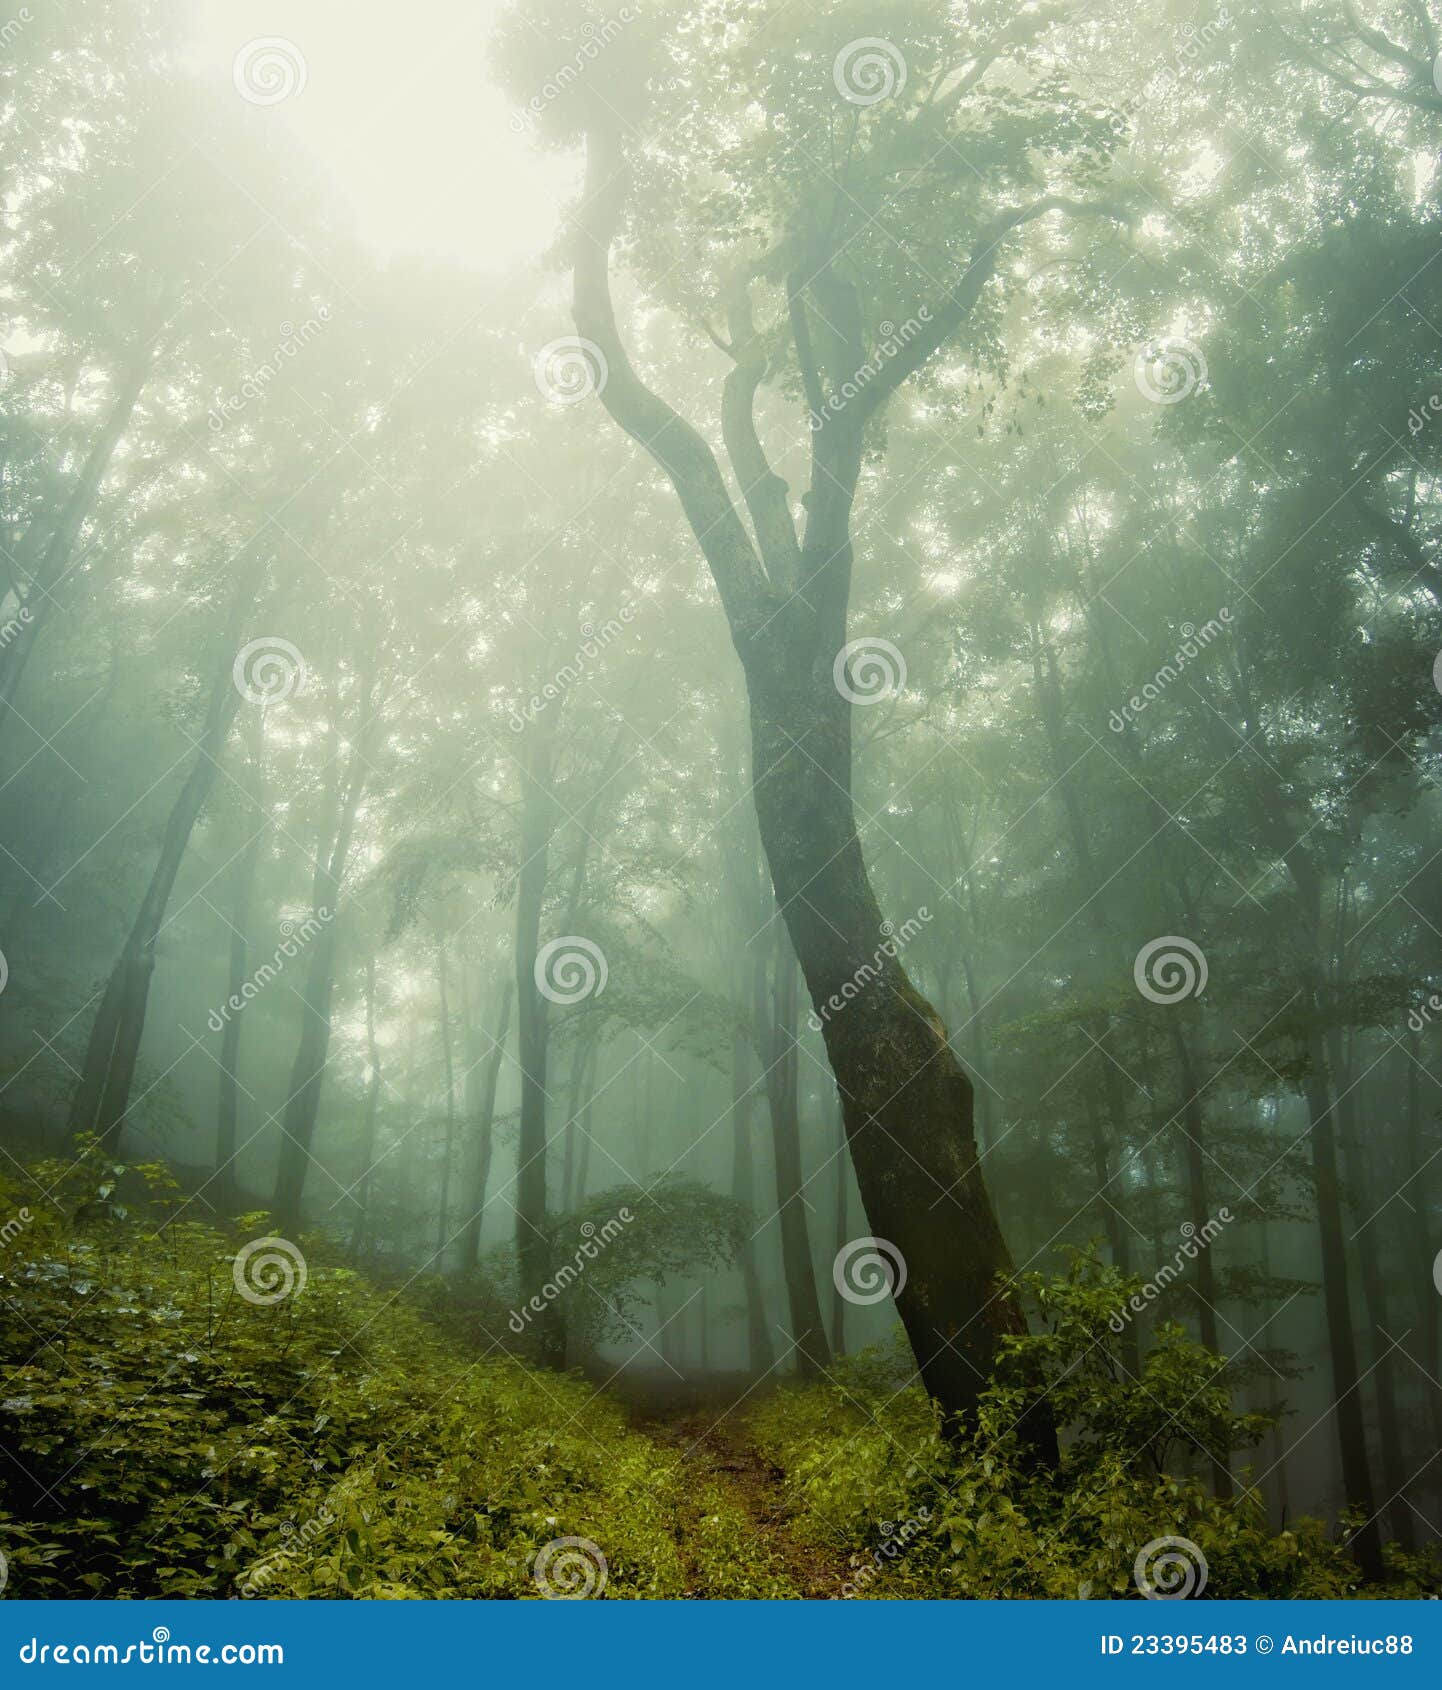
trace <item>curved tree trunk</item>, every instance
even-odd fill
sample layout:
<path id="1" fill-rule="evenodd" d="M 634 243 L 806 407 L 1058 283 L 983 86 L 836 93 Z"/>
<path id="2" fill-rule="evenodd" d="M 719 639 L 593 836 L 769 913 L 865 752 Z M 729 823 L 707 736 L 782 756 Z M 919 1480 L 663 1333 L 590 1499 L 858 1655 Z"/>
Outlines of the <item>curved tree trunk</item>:
<path id="1" fill-rule="evenodd" d="M 811 434 L 812 467 L 804 540 L 797 535 L 785 484 L 772 472 L 755 430 L 752 407 L 769 358 L 754 329 L 744 282 L 730 303 L 731 354 L 736 362 L 722 397 L 722 434 L 756 536 L 753 542 L 710 447 L 696 429 L 637 376 L 618 332 L 610 295 L 609 252 L 627 185 L 618 132 L 599 117 L 589 136 L 585 197 L 576 228 L 573 307 L 577 331 L 603 354 L 608 369 L 596 392 L 614 420 L 649 452 L 669 478 L 711 571 L 744 673 L 750 709 L 753 790 L 760 833 L 777 900 L 824 1032 L 868 1223 L 906 1262 L 895 1296 L 926 1388 L 941 1409 L 948 1432 L 973 1416 L 1004 1337 L 1026 1330 L 1019 1298 L 1007 1282 L 1014 1271 L 980 1169 L 973 1132 L 973 1091 L 939 1020 L 896 958 L 863 861 L 852 801 L 851 705 L 836 678 L 846 640 L 852 554 L 850 522 L 868 416 L 964 323 L 993 273 L 1004 234 L 1054 205 L 1049 200 L 1005 215 L 995 231 L 985 231 L 975 261 L 905 350 L 852 402 L 827 414 L 821 382 L 837 387 L 864 361 L 858 301 L 828 254 L 804 254 L 791 293 L 792 336 L 811 411 L 826 418 Z M 1024 1414 L 1021 1430 L 1044 1460 L 1055 1461 L 1057 1439 L 1041 1398 Z M 816 352 L 806 293 L 816 298 Z"/>

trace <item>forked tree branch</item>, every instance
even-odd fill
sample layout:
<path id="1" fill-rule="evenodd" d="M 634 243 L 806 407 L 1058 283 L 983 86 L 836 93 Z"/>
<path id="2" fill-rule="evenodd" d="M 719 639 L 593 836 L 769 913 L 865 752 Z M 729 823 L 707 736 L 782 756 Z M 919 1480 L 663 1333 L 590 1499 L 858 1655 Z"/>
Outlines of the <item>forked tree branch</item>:
<path id="1" fill-rule="evenodd" d="M 747 659 L 751 636 L 771 613 L 774 595 L 712 450 L 700 433 L 636 374 L 618 331 L 610 289 L 609 254 L 620 216 L 624 186 L 624 161 L 615 137 L 598 126 L 588 136 L 586 176 L 582 204 L 575 222 L 573 314 L 579 334 L 593 343 L 606 361 L 605 377 L 596 384 L 599 397 L 613 420 L 648 452 L 671 481 L 713 577 L 741 657 Z"/>

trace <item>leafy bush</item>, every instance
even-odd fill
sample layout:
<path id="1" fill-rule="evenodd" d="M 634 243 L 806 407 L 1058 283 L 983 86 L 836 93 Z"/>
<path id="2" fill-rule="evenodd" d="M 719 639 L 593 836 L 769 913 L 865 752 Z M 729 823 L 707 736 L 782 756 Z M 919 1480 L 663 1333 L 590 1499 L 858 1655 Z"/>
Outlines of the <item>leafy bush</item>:
<path id="1" fill-rule="evenodd" d="M 987 1394 L 976 1435 L 946 1442 L 930 1403 L 917 1386 L 896 1389 L 896 1356 L 871 1351 L 839 1362 L 830 1385 L 782 1391 L 754 1412 L 748 1424 L 762 1452 L 785 1472 L 795 1531 L 850 1557 L 856 1575 L 845 1595 L 897 1597 L 1104 1598 L 1137 1594 L 1137 1557 L 1164 1538 L 1184 1538 L 1194 1581 L 1206 1561 L 1205 1595 L 1220 1597 L 1346 1597 L 1359 1594 L 1360 1574 L 1345 1545 L 1313 1519 L 1274 1534 L 1255 1490 L 1219 1502 L 1200 1478 L 1209 1451 L 1246 1449 L 1264 1435 L 1266 1418 L 1233 1413 L 1221 1376 L 1224 1364 L 1173 1325 L 1159 1328 L 1137 1378 L 1127 1374 L 1110 1320 L 1136 1286 L 1081 1254 L 1061 1279 L 1024 1275 L 1020 1283 L 1040 1314 L 1031 1334 L 1010 1340 L 999 1378 Z M 1057 1473 L 1040 1472 L 1019 1446 L 1015 1429 L 1022 1405 L 1041 1389 L 1062 1433 L 1062 1461 Z M 1442 1565 L 1391 1551 L 1389 1585 L 1365 1594 L 1421 1595 L 1442 1590 Z"/>

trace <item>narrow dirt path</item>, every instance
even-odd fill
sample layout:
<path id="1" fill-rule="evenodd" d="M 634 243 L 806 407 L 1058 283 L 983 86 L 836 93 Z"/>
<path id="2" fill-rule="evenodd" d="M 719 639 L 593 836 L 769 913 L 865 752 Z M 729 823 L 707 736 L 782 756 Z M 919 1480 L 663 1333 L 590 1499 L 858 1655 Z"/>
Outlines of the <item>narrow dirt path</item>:
<path id="1" fill-rule="evenodd" d="M 789 1528 L 782 1473 L 753 1447 L 732 1408 L 734 1396 L 678 1392 L 676 1402 L 648 1400 L 631 1405 L 634 1428 L 677 1457 L 677 1545 L 687 1569 L 692 1599 L 764 1596 L 837 1600 L 853 1572 L 842 1553 L 795 1537 Z"/>

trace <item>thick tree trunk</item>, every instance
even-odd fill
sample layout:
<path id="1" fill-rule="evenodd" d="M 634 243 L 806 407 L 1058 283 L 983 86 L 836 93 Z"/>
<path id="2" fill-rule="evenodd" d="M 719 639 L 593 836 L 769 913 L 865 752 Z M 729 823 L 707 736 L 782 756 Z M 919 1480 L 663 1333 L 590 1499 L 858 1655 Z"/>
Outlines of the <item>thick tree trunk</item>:
<path id="1" fill-rule="evenodd" d="M 890 1242 L 906 1265 L 896 1299 L 926 1389 L 947 1415 L 971 1415 L 988 1381 L 1000 1339 L 1026 1330 L 1019 1302 L 1004 1283 L 1014 1270 L 980 1172 L 973 1128 L 973 1089 L 934 1010 L 911 983 L 888 941 L 856 834 L 851 796 L 850 709 L 832 681 L 832 647 L 810 659 L 776 639 L 776 650 L 751 654 L 750 677 L 754 790 L 761 835 L 778 900 L 803 971 L 841 1098 L 850 1150 L 871 1234 Z M 1049 1458 L 1055 1443 L 1043 1408 L 1024 1427 Z M 765 636 L 784 635 L 784 617 Z"/>
<path id="2" fill-rule="evenodd" d="M 710 568 L 745 676 L 750 710 L 753 789 L 761 838 L 777 899 L 823 1030 L 869 1226 L 904 1258 L 907 1273 L 895 1296 L 926 1388 L 941 1409 L 948 1432 L 974 1413 L 1004 1336 L 1025 1331 L 1019 1298 L 1006 1284 L 1013 1270 L 980 1170 L 974 1138 L 972 1088 L 933 1009 L 917 992 L 893 953 L 863 860 L 852 803 L 851 705 L 833 674 L 843 657 L 852 560 L 850 520 L 868 414 L 963 323 L 993 273 L 1001 236 L 1043 208 L 1009 214 L 923 332 L 860 397 L 814 430 L 804 544 L 798 542 L 784 483 L 771 472 L 753 426 L 753 398 L 767 367 L 742 296 L 731 324 L 736 362 L 722 400 L 722 432 L 757 537 L 754 544 L 706 439 L 638 377 L 617 330 L 609 285 L 609 251 L 626 190 L 618 131 L 599 121 L 589 135 L 586 191 L 576 230 L 573 309 L 578 332 L 601 348 L 609 373 L 597 393 L 615 421 L 647 449 L 669 477 Z M 826 372 L 856 371 L 862 358 L 859 306 L 842 275 L 823 264 L 791 288 L 793 340 L 812 409 L 822 400 L 804 291 L 820 295 Z M 1020 1428 L 1046 1460 L 1056 1460 L 1055 1431 L 1039 1398 Z"/>
<path id="3" fill-rule="evenodd" d="M 155 867 L 126 942 L 110 976 L 92 1028 L 82 1069 L 71 1100 L 69 1134 L 96 1134 L 108 1154 L 117 1152 L 124 1128 L 145 1021 L 150 984 L 155 964 L 154 949 L 175 883 L 196 822 L 212 788 L 240 697 L 232 679 L 233 635 L 244 600 L 239 593 L 222 646 L 224 662 L 218 667 L 195 760 L 168 817 Z"/>

